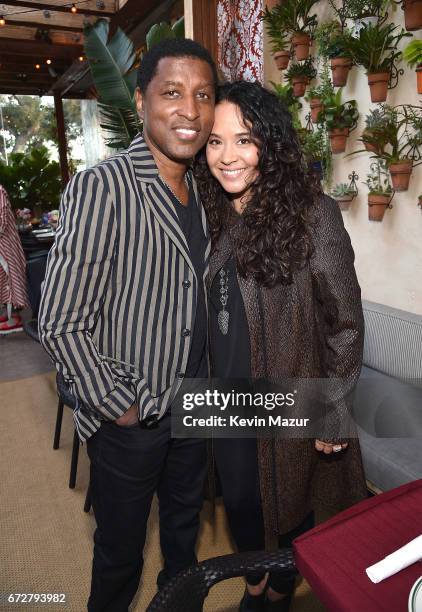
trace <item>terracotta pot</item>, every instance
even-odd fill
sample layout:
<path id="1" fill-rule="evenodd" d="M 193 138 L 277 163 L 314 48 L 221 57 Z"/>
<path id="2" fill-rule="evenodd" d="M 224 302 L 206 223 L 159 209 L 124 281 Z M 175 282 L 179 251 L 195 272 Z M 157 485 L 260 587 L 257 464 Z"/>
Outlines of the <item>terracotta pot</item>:
<path id="1" fill-rule="evenodd" d="M 324 107 L 322 101 L 318 98 L 311 98 L 309 102 L 310 103 L 311 115 L 311 119 L 313 123 L 318 123 L 318 114 L 322 111 Z"/>
<path id="2" fill-rule="evenodd" d="M 422 94 L 422 65 L 419 65 L 416 70 L 417 80 L 417 90 L 418 94 Z"/>
<path id="3" fill-rule="evenodd" d="M 368 194 L 368 217 L 370 221 L 382 221 L 387 207 L 390 203 L 391 197 L 390 195 L 386 195 Z"/>
<path id="4" fill-rule="evenodd" d="M 371 102 L 382 102 L 386 101 L 387 97 L 388 85 L 390 77 L 390 73 L 375 73 L 371 74 L 368 74 L 368 82 L 370 89 Z"/>
<path id="5" fill-rule="evenodd" d="M 364 144 L 365 148 L 367 151 L 377 153 L 378 151 L 378 147 L 375 145 L 369 143 L 365 138 L 366 135 L 370 136 L 370 130 L 364 130 L 364 132 L 362 134 L 362 143 Z"/>
<path id="6" fill-rule="evenodd" d="M 290 57 L 290 51 L 277 51 L 273 56 L 276 65 L 278 70 L 282 70 L 286 69 L 289 63 Z"/>
<path id="7" fill-rule="evenodd" d="M 311 43 L 311 39 L 309 34 L 303 33 L 297 33 L 293 35 L 291 40 L 294 54 L 297 60 L 306 60 L 309 56 L 309 52 Z"/>
<path id="8" fill-rule="evenodd" d="M 345 211 L 349 210 L 352 201 L 354 197 L 353 195 L 347 196 L 346 195 L 339 197 L 335 198 L 337 203 L 338 203 L 340 210 Z"/>
<path id="9" fill-rule="evenodd" d="M 333 154 L 341 153 L 345 152 L 347 138 L 349 134 L 349 128 L 335 128 L 329 132 L 329 136 L 331 145 L 331 149 Z"/>
<path id="10" fill-rule="evenodd" d="M 408 189 L 410 178 L 412 172 L 413 164 L 413 160 L 402 160 L 396 163 L 389 164 L 389 169 L 391 177 L 394 190 L 398 192 L 407 191 Z"/>
<path id="11" fill-rule="evenodd" d="M 422 0 L 404 0 L 402 7 L 404 11 L 405 21 L 405 26 L 406 30 L 411 31 L 417 30 L 422 28 Z"/>
<path id="12" fill-rule="evenodd" d="M 341 87 L 345 86 L 347 81 L 348 75 L 352 66 L 352 62 L 350 58 L 338 57 L 336 58 L 332 58 L 330 62 L 332 74 L 332 81 L 334 87 Z"/>
<path id="13" fill-rule="evenodd" d="M 293 95 L 296 97 L 301 97 L 305 94 L 306 88 L 307 85 L 309 81 L 308 77 L 304 76 L 298 76 L 292 78 Z"/>

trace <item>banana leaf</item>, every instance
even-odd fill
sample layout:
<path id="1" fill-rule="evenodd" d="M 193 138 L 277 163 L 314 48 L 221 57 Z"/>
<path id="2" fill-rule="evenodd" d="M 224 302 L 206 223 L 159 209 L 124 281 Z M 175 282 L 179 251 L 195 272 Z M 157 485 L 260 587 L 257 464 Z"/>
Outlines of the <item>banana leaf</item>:
<path id="1" fill-rule="evenodd" d="M 111 40 L 107 43 L 109 25 L 107 21 L 100 19 L 92 26 L 86 26 L 84 45 L 86 55 L 90 63 L 93 79 L 102 103 L 122 108 L 135 110 L 134 97 L 134 89 L 130 89 L 127 81 L 124 77 L 134 65 L 135 55 L 132 42 L 119 27 Z"/>

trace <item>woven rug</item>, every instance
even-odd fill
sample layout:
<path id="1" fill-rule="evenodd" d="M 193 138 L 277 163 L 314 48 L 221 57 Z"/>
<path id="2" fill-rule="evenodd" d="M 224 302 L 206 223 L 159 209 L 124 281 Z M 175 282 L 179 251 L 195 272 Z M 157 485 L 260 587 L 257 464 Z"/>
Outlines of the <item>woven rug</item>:
<path id="1" fill-rule="evenodd" d="M 0 606 L 0 609 L 20 612 L 41 609 L 54 611 L 60 609 L 75 612 L 86 610 L 86 602 L 89 590 L 92 552 L 92 537 L 95 526 L 94 515 L 83 513 L 83 506 L 88 480 L 88 461 L 84 445 L 80 450 L 76 489 L 70 490 L 68 486 L 73 429 L 71 410 L 65 409 L 59 450 L 52 449 L 54 427 L 57 407 L 54 373 L 50 372 L 18 380 L 0 383 L 0 409 L 2 413 L 1 458 L 0 466 L 1 508 L 0 592 L 66 593 L 67 606 L 45 605 L 41 608 L 32 605 Z M 154 503 L 149 522 L 148 539 L 144 553 L 145 565 L 141 584 L 133 608 L 137 612 L 143 612 L 155 593 L 155 580 L 161 565 L 158 535 L 157 507 Z M 211 520 L 210 509 L 206 503 L 202 517 L 202 525 L 198 548 L 199 560 L 232 552 L 222 505 L 217 505 L 215 519 Z M 219 612 L 235 612 L 244 589 L 242 578 L 221 583 L 212 590 L 207 600 L 205 610 Z M 320 612 L 324 610 L 311 593 L 303 580 L 298 589 L 291 612 Z"/>

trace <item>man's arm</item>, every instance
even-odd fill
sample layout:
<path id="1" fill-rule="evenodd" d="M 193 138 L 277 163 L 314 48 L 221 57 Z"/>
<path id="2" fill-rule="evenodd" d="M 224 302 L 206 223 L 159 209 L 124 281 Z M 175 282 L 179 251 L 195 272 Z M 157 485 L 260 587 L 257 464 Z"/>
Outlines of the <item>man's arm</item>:
<path id="1" fill-rule="evenodd" d="M 60 208 L 60 220 L 54 245 L 50 252 L 40 307 L 39 330 L 41 342 L 52 358 L 58 371 L 62 373 L 73 395 L 90 410 L 99 412 L 106 420 L 115 420 L 125 413 L 132 404 L 138 403 L 140 413 L 153 407 L 155 403 L 149 392 L 145 379 L 121 379 L 114 376 L 110 365 L 101 358 L 92 339 L 92 332 L 103 304 L 111 276 L 116 236 L 115 210 L 110 196 L 105 186 L 92 169 L 76 174 L 68 185 L 63 195 Z"/>
<path id="2" fill-rule="evenodd" d="M 364 338 L 364 323 L 361 300 L 361 294 L 354 267 L 354 255 L 349 236 L 345 229 L 340 211 L 336 202 L 326 195 L 318 206 L 316 212 L 316 222 L 313 233 L 314 251 L 311 261 L 311 267 L 314 284 L 314 293 L 320 318 L 324 376 L 330 380 L 327 384 L 327 394 L 330 401 L 330 407 L 326 421 L 326 433 L 328 439 L 336 439 L 338 430 L 344 418 L 349 418 L 348 397 L 355 387 L 361 370 Z"/>

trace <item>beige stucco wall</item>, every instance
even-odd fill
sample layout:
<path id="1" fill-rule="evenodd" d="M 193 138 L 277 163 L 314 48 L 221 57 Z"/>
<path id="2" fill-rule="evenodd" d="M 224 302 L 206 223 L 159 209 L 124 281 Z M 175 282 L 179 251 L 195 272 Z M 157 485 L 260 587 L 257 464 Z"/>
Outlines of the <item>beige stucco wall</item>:
<path id="1" fill-rule="evenodd" d="M 422 192 L 422 165 L 415 168 L 411 178 L 409 191 L 401 193 L 396 193 L 392 202 L 394 208 L 387 210 L 382 223 L 368 221 L 367 187 L 361 183 L 366 179 L 371 154 L 364 153 L 351 157 L 346 157 L 342 154 L 334 156 L 334 167 L 333 184 L 340 182 L 348 182 L 348 176 L 354 169 L 359 176 L 359 194 L 353 202 L 349 211 L 342 213 L 346 228 L 350 234 L 356 257 L 356 270 L 361 285 L 363 298 L 413 312 L 422 315 L 422 211 L 417 206 L 418 195 Z M 346 153 L 360 149 L 362 144 L 356 142 L 364 127 L 364 118 L 369 108 L 377 106 L 370 102 L 369 89 L 363 67 L 354 67 L 349 75 L 348 85 L 343 89 L 343 101 L 356 98 L 361 116 L 356 130 L 352 132 L 348 140 Z M 415 73 L 404 62 L 399 66 L 404 68 L 405 72 L 396 88 L 388 92 L 387 102 L 392 105 L 406 103 L 419 104 Z M 281 82 L 282 74 L 276 69 L 270 53 L 268 41 L 265 35 L 264 46 L 264 71 L 266 85 L 270 81 Z M 403 11 L 398 7 L 390 20 L 404 26 Z M 328 14 L 327 3 L 322 1 L 318 13 L 323 16 Z M 308 105 L 303 98 L 304 114 L 309 111 Z M 414 33 L 414 38 L 422 37 L 422 29 Z M 405 39 L 401 47 L 405 46 L 411 39 Z"/>

